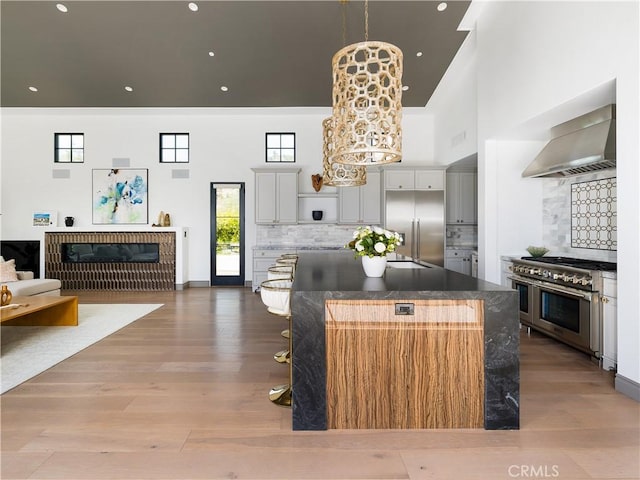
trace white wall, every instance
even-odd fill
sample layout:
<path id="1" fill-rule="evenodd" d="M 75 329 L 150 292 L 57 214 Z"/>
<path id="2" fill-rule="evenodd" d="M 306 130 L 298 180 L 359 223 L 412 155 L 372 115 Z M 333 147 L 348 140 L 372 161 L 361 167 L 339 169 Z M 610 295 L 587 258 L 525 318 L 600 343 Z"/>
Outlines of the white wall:
<path id="1" fill-rule="evenodd" d="M 459 52 L 426 109 L 434 118 L 434 128 L 437 136 L 434 157 L 449 163 L 460 158 L 450 142 L 451 137 L 463 130 L 469 130 L 470 118 L 474 119 L 477 129 L 479 216 L 480 277 L 500 283 L 500 255 L 522 253 L 528 244 L 543 242 L 543 179 L 522 179 L 520 174 L 542 145 L 551 127 L 613 101 L 617 103 L 618 251 L 618 317 L 619 375 L 640 384 L 640 322 L 637 304 L 637 293 L 640 289 L 640 173 L 640 132 L 639 26 L 640 22 L 638 2 L 588 1 L 475 1 L 462 25 L 474 30 Z"/>
<path id="2" fill-rule="evenodd" d="M 471 31 L 468 35 L 453 61 L 449 67 L 428 103 L 425 110 L 434 120 L 434 158 L 438 164 L 447 165 L 477 153 L 477 98 L 476 51 L 475 32 Z"/>
<path id="3" fill-rule="evenodd" d="M 255 243 L 253 167 L 265 166 L 265 131 L 296 131 L 297 153 L 296 166 L 302 169 L 299 179 L 300 192 L 312 192 L 310 175 L 322 172 L 322 135 L 321 120 L 331 114 L 330 108 L 287 109 L 6 109 L 2 109 L 2 162 L 1 223 L 3 240 L 19 240 L 39 239 L 42 232 L 31 225 L 31 214 L 37 210 L 49 210 L 58 212 L 60 226 L 65 215 L 76 217 L 75 227 L 91 229 L 91 171 L 95 168 L 112 168 L 112 158 L 129 158 L 131 168 L 149 168 L 149 223 L 155 223 L 160 211 L 170 212 L 173 225 L 190 228 L 188 281 L 209 281 L 210 182 L 246 182 L 246 237 L 247 241 L 246 278 L 250 281 L 252 273 L 251 249 Z M 433 164 L 433 141 L 432 122 L 422 109 L 405 109 L 403 113 L 403 162 L 410 164 Z M 53 132 L 83 132 L 85 136 L 85 164 L 55 165 L 53 161 Z M 190 163 L 178 165 L 158 164 L 159 132 L 190 132 Z M 52 179 L 52 169 L 66 169 L 70 171 L 70 179 Z M 171 172 L 176 169 L 189 169 L 190 179 L 172 179 Z"/>
<path id="4" fill-rule="evenodd" d="M 504 202 L 542 202 L 542 191 L 522 191 L 516 187 L 510 193 L 502 190 L 502 185 L 510 182 L 506 175 L 501 142 L 520 126 L 554 109 L 557 124 L 592 109 L 594 96 L 602 90 L 602 85 L 615 85 L 615 100 L 617 104 L 618 218 L 618 288 L 619 353 L 618 374 L 640 384 L 640 323 L 637 305 L 637 293 L 640 289 L 640 196 L 637 186 L 640 182 L 638 130 L 640 131 L 638 56 L 638 35 L 639 15 L 637 2 L 491 2 L 486 5 L 476 22 L 478 101 L 479 216 L 482 220 L 479 229 L 479 251 L 487 269 L 480 274 L 489 280 L 500 281 L 498 257 L 502 252 L 503 238 L 510 237 L 513 245 L 519 238 L 511 232 L 512 224 L 500 217 L 505 211 Z M 527 245 L 530 232 L 523 231 L 518 241 Z M 511 181 L 524 185 L 513 168 Z M 500 186 L 493 181 L 503 176 Z M 531 218 L 532 222 L 541 222 L 541 218 Z"/>

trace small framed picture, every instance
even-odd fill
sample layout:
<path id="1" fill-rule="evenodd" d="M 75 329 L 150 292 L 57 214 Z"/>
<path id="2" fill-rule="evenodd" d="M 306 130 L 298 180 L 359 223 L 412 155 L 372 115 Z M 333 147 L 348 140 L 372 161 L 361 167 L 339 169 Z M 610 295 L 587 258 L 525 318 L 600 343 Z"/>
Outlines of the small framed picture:
<path id="1" fill-rule="evenodd" d="M 49 211 L 38 211 L 33 213 L 33 221 L 32 225 L 38 227 L 42 227 L 57 226 L 57 213 Z"/>

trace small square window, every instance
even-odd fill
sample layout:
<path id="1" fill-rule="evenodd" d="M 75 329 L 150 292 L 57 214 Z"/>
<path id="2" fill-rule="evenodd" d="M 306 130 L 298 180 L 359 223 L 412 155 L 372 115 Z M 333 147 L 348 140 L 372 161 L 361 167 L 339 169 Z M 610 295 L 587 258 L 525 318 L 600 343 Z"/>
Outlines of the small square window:
<path id="1" fill-rule="evenodd" d="M 160 133 L 160 163 L 189 163 L 189 133 Z"/>
<path id="2" fill-rule="evenodd" d="M 84 133 L 54 133 L 54 163 L 84 163 Z"/>
<path id="3" fill-rule="evenodd" d="M 295 133 L 266 133 L 266 162 L 281 163 L 291 163 L 295 162 Z"/>

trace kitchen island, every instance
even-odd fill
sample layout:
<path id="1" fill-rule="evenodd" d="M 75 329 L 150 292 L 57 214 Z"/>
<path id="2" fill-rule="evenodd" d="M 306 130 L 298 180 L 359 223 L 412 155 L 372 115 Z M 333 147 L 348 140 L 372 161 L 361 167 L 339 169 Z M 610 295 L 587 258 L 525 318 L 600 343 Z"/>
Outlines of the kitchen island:
<path id="1" fill-rule="evenodd" d="M 366 278 L 360 263 L 349 250 L 340 252 L 300 253 L 292 293 L 292 342 L 293 430 L 323 430 L 329 428 L 462 428 L 519 429 L 519 326 L 516 291 L 428 264 L 422 264 L 423 268 L 387 268 L 383 278 Z M 468 423 L 459 423 L 457 418 L 471 416 L 479 409 L 479 424 L 470 417 Z M 387 424 L 387 417 L 397 418 L 397 423 Z M 480 390 L 478 398 L 473 397 L 473 388 Z"/>

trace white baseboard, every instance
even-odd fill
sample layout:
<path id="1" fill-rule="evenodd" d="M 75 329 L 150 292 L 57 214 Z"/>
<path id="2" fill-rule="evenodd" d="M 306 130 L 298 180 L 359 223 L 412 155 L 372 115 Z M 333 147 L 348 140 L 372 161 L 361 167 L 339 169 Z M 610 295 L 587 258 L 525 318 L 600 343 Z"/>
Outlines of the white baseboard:
<path id="1" fill-rule="evenodd" d="M 619 392 L 639 402 L 640 402 L 640 384 L 619 374 L 616 374 L 615 381 L 615 389 Z"/>

